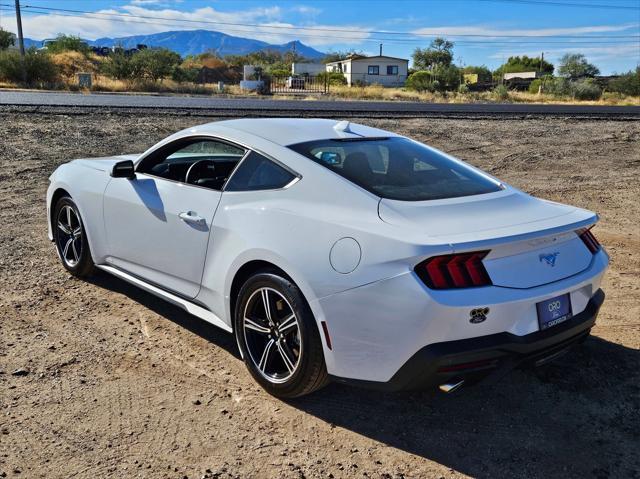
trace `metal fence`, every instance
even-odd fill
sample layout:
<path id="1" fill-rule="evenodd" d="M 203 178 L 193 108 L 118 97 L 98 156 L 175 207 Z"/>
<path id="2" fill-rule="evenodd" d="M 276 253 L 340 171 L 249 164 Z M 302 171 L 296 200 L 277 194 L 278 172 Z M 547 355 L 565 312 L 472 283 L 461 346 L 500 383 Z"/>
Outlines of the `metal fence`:
<path id="1" fill-rule="evenodd" d="M 268 81 L 268 91 L 273 94 L 325 94 L 329 92 L 329 84 L 326 76 L 306 76 L 271 77 Z"/>

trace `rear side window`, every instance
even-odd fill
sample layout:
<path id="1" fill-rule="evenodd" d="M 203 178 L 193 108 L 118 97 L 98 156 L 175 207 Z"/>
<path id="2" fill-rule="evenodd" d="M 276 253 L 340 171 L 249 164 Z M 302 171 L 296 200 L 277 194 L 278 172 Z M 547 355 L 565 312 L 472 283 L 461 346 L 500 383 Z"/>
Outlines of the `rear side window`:
<path id="1" fill-rule="evenodd" d="M 283 188 L 297 177 L 293 174 L 272 161 L 257 153 L 252 151 L 237 168 L 225 186 L 225 191 L 248 191 L 263 190 Z"/>
<path id="2" fill-rule="evenodd" d="M 324 166 L 374 194 L 383 198 L 408 201 L 419 201 L 452 198 L 496 192 L 502 189 L 500 184 L 470 167 L 449 158 L 443 154 L 415 141 L 399 137 L 383 138 L 331 139 L 301 143 L 289 146 L 289 148 Z"/>

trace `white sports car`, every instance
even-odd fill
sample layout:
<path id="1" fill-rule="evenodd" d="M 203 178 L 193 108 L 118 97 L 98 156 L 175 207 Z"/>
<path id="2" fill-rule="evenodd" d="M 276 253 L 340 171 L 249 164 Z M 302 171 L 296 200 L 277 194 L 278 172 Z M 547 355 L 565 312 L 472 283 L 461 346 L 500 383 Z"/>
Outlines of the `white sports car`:
<path id="1" fill-rule="evenodd" d="M 61 166 L 51 175 L 47 198 L 49 233 L 64 267 L 74 275 L 85 276 L 97 267 L 182 307 L 194 315 L 234 334 L 249 372 L 272 395 L 291 398 L 312 392 L 332 380 L 392 390 L 437 387 L 448 392 L 485 376 L 497 377 L 516 366 L 545 363 L 587 337 L 605 296 L 599 287 L 610 258 L 589 230 L 599 218 L 592 212 L 558 203 L 536 199 L 463 162 L 430 147 L 394 133 L 352 123 L 312 119 L 244 119 L 210 123 L 176 133 L 141 154 L 75 160 Z"/>

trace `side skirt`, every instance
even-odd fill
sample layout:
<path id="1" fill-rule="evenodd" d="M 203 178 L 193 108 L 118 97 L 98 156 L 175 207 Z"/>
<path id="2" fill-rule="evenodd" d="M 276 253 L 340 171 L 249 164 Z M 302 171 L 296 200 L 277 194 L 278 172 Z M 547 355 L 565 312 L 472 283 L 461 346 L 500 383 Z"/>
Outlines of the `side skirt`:
<path id="1" fill-rule="evenodd" d="M 111 266 L 105 265 L 96 265 L 96 267 L 128 282 L 181 308 L 185 310 L 189 313 L 205 321 L 230 333 L 232 332 L 232 328 L 216 315 L 210 311 L 187 300 L 148 283 L 138 278 Z"/>

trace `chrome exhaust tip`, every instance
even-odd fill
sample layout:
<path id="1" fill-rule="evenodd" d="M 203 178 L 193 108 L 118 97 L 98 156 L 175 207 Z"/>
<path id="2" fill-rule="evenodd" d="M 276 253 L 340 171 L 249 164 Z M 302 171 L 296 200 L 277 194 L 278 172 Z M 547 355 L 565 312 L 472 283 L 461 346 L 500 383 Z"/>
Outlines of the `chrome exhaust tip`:
<path id="1" fill-rule="evenodd" d="M 464 380 L 459 380 L 461 381 L 445 383 L 438 386 L 439 390 L 443 392 L 448 394 L 453 392 L 460 388 L 464 383 Z"/>

